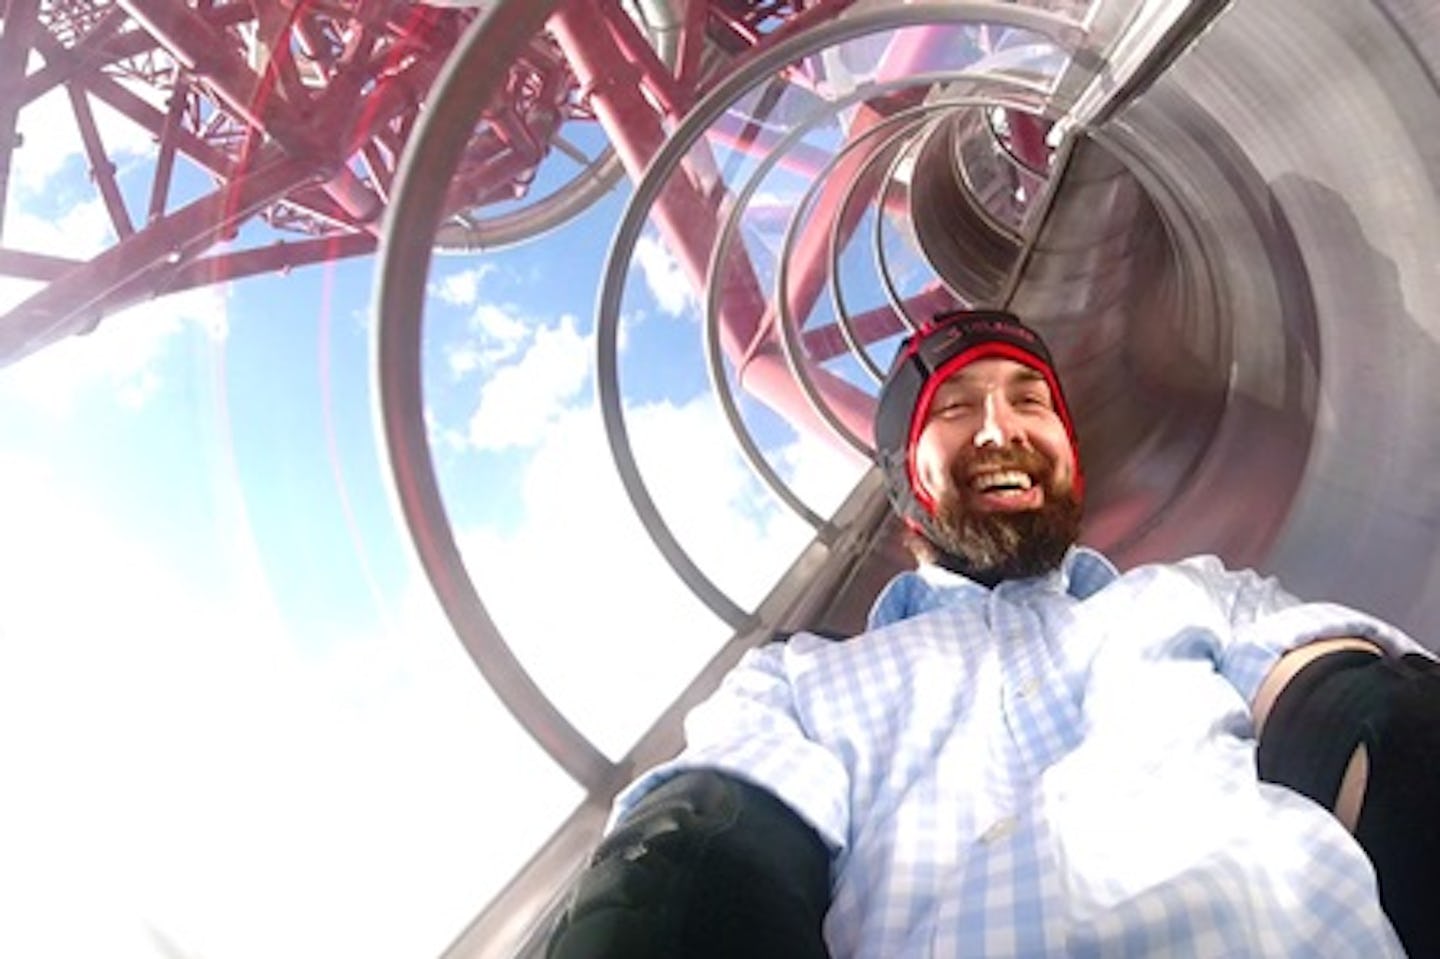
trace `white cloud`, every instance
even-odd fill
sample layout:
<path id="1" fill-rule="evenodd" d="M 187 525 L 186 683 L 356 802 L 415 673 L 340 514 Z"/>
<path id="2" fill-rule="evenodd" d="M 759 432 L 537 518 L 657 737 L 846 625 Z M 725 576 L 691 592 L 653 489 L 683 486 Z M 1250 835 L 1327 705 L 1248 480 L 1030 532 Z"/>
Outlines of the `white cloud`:
<path id="1" fill-rule="evenodd" d="M 429 294 L 450 305 L 468 307 L 477 303 L 482 281 L 499 267 L 491 263 L 483 263 L 478 266 L 447 274 L 429 285 Z"/>
<path id="2" fill-rule="evenodd" d="M 97 197 L 75 204 L 58 216 L 41 218 L 27 211 L 23 204 L 7 204 L 4 235 L 6 245 L 26 251 L 51 255 L 78 261 L 86 260 L 105 249 L 115 239 L 109 216 L 101 200 Z"/>
<path id="3" fill-rule="evenodd" d="M 437 954 L 578 800 L 578 793 L 515 726 L 485 689 L 425 589 L 415 588 L 400 601 L 393 622 L 324 655 L 301 653 L 293 638 L 306 624 L 278 622 L 258 571 L 237 573 L 229 589 L 190 582 L 150 535 L 124 530 L 51 469 L 0 451 L 7 495 L 0 499 L 0 579 L 7 587 L 0 615 L 0 816 L 0 892 L 7 904 L 0 954 L 46 959 L 88 955 L 165 959 L 164 942 L 184 954 L 219 959 L 345 955 L 365 959 Z"/>
<path id="4" fill-rule="evenodd" d="M 443 354 L 453 379 L 459 379 L 472 373 L 488 373 L 519 353 L 539 325 L 520 316 L 515 307 L 480 303 L 465 323 L 470 335 L 459 341 L 446 344 L 443 348 Z"/>
<path id="5" fill-rule="evenodd" d="M 51 415 L 66 416 L 80 397 L 98 389 L 112 390 L 118 400 L 133 409 L 143 405 L 165 384 L 159 366 L 168 344 L 189 325 L 200 328 L 213 340 L 223 340 L 228 333 L 228 287 L 202 287 L 136 305 L 105 319 L 89 334 L 66 337 L 0 370 L 0 394 Z"/>
<path id="6" fill-rule="evenodd" d="M 584 389 L 590 369 L 593 338 L 579 334 L 574 316 L 564 316 L 555 326 L 542 326 L 535 330 L 530 345 L 519 361 L 496 371 L 481 387 L 479 404 L 469 423 L 468 433 L 472 444 L 479 449 L 502 450 L 509 448 L 534 446 L 543 430 L 563 413 L 566 405 Z"/>
<path id="7" fill-rule="evenodd" d="M 801 433 L 795 441 L 777 451 L 770 460 L 776 471 L 808 506 L 820 516 L 829 518 L 852 491 L 860 479 L 867 464 L 851 451 L 838 449 L 833 443 L 816 438 L 807 433 Z"/>
<path id="8" fill-rule="evenodd" d="M 571 410 L 545 425 L 523 479 L 524 520 L 509 534 L 470 529 L 461 538 L 469 567 L 490 612 L 537 681 L 582 730 L 613 756 L 622 753 L 711 657 L 731 631 L 690 594 L 642 528 L 619 482 L 595 406 Z M 630 409 L 626 419 L 650 492 L 680 542 L 710 578 L 743 608 L 753 608 L 814 532 L 763 495 L 728 439 L 723 421 L 709 401 L 698 399 L 681 406 L 661 402 Z"/>
<path id="9" fill-rule="evenodd" d="M 43 287 L 43 282 L 0 276 L 0 317 L 8 311 Z"/>
<path id="10" fill-rule="evenodd" d="M 228 286 L 212 286 L 188 290 L 137 304 L 105 318 L 91 334 L 66 336 L 11 365 L 0 368 L 0 390 L 36 409 L 64 415 L 81 394 L 100 387 L 113 390 L 118 401 L 130 408 L 141 408 L 164 384 L 156 366 L 167 343 L 188 326 L 198 327 L 216 342 L 228 336 Z M 6 207 L 5 238 L 7 246 L 84 262 L 107 248 L 115 239 L 104 204 L 97 198 L 75 204 L 56 217 L 40 218 L 14 202 Z M 0 315 L 6 313 L 42 287 L 34 281 L 0 278 Z"/>
<path id="11" fill-rule="evenodd" d="M 427 433 L 427 437 L 432 447 L 441 446 L 453 452 L 463 452 L 469 448 L 469 439 L 463 431 L 444 425 L 433 409 L 427 406 L 422 414 Z"/>
<path id="12" fill-rule="evenodd" d="M 679 316 L 697 305 L 695 292 L 680 265 L 666 246 L 650 234 L 640 236 L 635 248 L 634 260 L 640 267 L 648 288 L 662 311 L 670 316 Z"/>
<path id="13" fill-rule="evenodd" d="M 445 359 L 453 378 L 457 379 L 476 371 L 486 368 L 488 354 L 484 351 L 469 343 L 464 343 L 447 346 L 444 350 Z"/>
<path id="14" fill-rule="evenodd" d="M 534 324 L 528 323 L 513 310 L 491 304 L 480 304 L 469 319 L 469 328 L 480 333 L 486 340 L 498 345 L 509 346 L 517 346 L 526 339 Z"/>

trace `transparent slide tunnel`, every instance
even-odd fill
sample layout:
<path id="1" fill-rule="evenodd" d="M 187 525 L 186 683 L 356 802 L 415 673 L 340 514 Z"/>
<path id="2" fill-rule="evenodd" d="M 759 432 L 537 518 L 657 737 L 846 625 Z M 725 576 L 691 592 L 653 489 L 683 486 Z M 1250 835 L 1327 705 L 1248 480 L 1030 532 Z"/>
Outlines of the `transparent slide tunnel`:
<path id="1" fill-rule="evenodd" d="M 1432 646 L 1440 642 L 1440 448 L 1431 439 L 1440 401 L 1440 9 L 1426 0 L 1152 2 L 678 4 L 664 10 L 678 36 L 667 62 L 626 41 L 605 4 L 591 3 L 495 3 L 471 24 L 442 74 L 402 164 L 382 241 L 377 352 L 384 435 L 399 498 L 422 562 L 471 658 L 517 717 L 587 794 L 579 809 L 449 949 L 452 959 L 535 954 L 557 897 L 599 834 L 610 798 L 637 770 L 679 747 L 679 718 L 747 648 L 785 629 L 855 630 L 876 587 L 904 561 L 875 477 L 863 469 L 875 383 L 903 331 L 949 305 L 1009 305 L 1044 330 L 1066 375 L 1090 487 L 1086 539 L 1124 565 L 1206 551 L 1278 575 L 1296 593 L 1354 604 L 1392 620 Z M 600 749 L 515 653 L 487 610 L 486 583 L 472 577 L 449 526 L 426 430 L 421 350 L 433 238 L 455 215 L 445 186 L 462 166 L 467 133 L 508 78 L 505 51 L 521 51 L 544 29 L 564 54 L 634 185 L 612 237 L 595 302 L 595 383 L 605 437 L 627 497 L 659 556 L 728 634 L 691 683 L 622 756 Z M 727 541 L 692 520 L 726 504 L 666 495 L 667 447 L 643 442 L 647 396 L 660 374 L 691 377 L 724 428 L 715 435 L 748 463 L 761 496 L 814 534 L 768 590 L 742 596 L 720 568 Z M 843 503 L 809 494 L 794 449 L 824 448 L 827 474 L 857 485 Z M 642 319 L 657 257 L 681 288 L 671 323 Z"/>

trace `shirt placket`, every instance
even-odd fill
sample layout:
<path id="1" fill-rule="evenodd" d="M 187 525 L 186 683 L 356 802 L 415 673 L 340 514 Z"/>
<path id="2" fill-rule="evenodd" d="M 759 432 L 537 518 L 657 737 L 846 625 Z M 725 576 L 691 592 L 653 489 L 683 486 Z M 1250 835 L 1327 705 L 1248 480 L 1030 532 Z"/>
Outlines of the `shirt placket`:
<path id="1" fill-rule="evenodd" d="M 993 599 L 992 620 L 999 635 L 1003 682 L 1002 705 L 1005 724 L 1017 762 L 1016 772 L 1023 782 L 1033 781 L 1047 767 L 1071 750 L 1078 742 L 1081 718 L 1064 675 L 1049 653 L 1041 617 L 1022 603 L 1012 602 L 998 596 Z"/>

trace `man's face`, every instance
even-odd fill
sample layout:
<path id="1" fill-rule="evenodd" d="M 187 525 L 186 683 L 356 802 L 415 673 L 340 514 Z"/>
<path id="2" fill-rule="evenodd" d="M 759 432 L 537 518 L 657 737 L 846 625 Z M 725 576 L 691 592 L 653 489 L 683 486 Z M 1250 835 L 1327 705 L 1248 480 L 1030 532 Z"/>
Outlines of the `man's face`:
<path id="1" fill-rule="evenodd" d="M 933 501 L 937 546 L 961 559 L 969 570 L 993 580 L 1037 575 L 1055 568 L 1078 536 L 1081 509 L 1074 487 L 1077 466 L 1073 449 L 1045 378 L 1037 371 L 1012 359 L 988 358 L 967 365 L 942 384 L 935 393 L 914 452 L 915 482 Z"/>

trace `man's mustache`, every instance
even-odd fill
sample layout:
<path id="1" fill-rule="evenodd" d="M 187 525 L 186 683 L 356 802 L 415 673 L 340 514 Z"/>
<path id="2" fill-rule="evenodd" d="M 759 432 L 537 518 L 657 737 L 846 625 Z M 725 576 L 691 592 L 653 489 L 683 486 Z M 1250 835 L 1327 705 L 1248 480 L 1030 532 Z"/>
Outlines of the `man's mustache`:
<path id="1" fill-rule="evenodd" d="M 958 489 L 968 489 L 971 479 L 976 473 L 1003 470 L 1021 470 L 1047 486 L 1053 473 L 1051 461 L 1038 451 L 1022 447 L 1012 446 L 999 448 L 984 448 L 960 452 L 950 466 L 950 478 Z"/>

